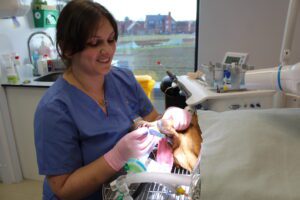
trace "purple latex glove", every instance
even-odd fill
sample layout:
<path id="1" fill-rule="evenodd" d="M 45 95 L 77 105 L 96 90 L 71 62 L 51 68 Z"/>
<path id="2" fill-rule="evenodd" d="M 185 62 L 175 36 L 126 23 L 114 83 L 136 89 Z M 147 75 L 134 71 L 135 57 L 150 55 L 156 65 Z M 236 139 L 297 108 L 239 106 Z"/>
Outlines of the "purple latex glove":
<path id="1" fill-rule="evenodd" d="M 165 112 L 162 118 L 163 119 L 171 120 L 175 129 L 175 130 L 179 131 L 184 130 L 188 128 L 191 122 L 192 117 L 191 113 L 184 109 L 176 107 L 169 107 Z"/>
<path id="2" fill-rule="evenodd" d="M 114 170 L 119 171 L 127 161 L 130 158 L 139 158 L 152 151 L 152 147 L 153 148 L 157 142 L 157 141 L 156 137 L 150 134 L 146 134 L 148 133 L 148 128 L 144 127 L 135 130 L 129 133 L 122 137 L 112 149 L 104 155 L 104 158 L 107 162 Z"/>

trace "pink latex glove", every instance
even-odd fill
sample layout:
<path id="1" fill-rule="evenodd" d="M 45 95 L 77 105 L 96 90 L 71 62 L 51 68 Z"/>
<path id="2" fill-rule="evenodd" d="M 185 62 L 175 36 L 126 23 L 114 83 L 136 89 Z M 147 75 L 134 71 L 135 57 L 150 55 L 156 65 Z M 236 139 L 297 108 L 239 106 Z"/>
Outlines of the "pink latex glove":
<path id="1" fill-rule="evenodd" d="M 153 135 L 149 134 L 147 134 L 148 128 L 144 127 L 135 130 L 129 133 L 122 137 L 112 149 L 103 156 L 106 161 L 114 170 L 119 171 L 127 161 L 130 158 L 138 158 L 152 151 L 152 149 L 155 145 L 157 143 L 157 139 Z"/>
<path id="2" fill-rule="evenodd" d="M 184 109 L 176 107 L 169 107 L 165 112 L 162 118 L 163 119 L 171 120 L 175 129 L 175 130 L 179 131 L 184 130 L 188 128 L 191 122 L 192 117 L 191 113 Z"/>

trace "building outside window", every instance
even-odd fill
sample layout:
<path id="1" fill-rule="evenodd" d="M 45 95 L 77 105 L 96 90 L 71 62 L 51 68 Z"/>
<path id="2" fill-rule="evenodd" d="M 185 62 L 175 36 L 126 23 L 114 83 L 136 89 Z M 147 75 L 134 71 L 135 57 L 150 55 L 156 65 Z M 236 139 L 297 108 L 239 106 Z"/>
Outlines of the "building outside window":
<path id="1" fill-rule="evenodd" d="M 117 50 L 113 62 L 113 66 L 129 68 L 137 75 L 151 75 L 154 80 L 158 82 L 166 75 L 166 69 L 177 75 L 182 75 L 195 70 L 196 34 L 197 0 L 125 0 L 96 0 L 110 10 L 118 22 L 119 34 L 119 38 L 117 46 Z"/>

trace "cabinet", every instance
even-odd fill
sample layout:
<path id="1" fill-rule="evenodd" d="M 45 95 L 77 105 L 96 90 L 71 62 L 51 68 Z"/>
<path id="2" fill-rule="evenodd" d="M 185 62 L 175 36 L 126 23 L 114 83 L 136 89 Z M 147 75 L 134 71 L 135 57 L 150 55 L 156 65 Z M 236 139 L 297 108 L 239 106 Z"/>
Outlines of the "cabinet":
<path id="1" fill-rule="evenodd" d="M 34 140 L 34 128 L 33 126 L 35 110 L 41 98 L 49 87 L 34 87 L 25 86 L 27 87 L 19 86 L 5 86 L 5 91 L 8 104 L 8 108 L 10 113 L 11 119 L 17 151 L 22 172 L 24 179 L 38 180 L 42 180 L 44 178 L 38 174 L 38 170 Z M 160 92 L 155 92 L 157 93 L 153 93 L 153 103 L 155 107 L 159 110 L 163 110 L 164 102 Z"/>
<path id="2" fill-rule="evenodd" d="M 16 16 L 24 16 L 29 11 L 30 7 L 31 0 L 8 0 L 10 1 L 4 0 L 0 0 L 0 18 L 6 18 Z"/>
<path id="3" fill-rule="evenodd" d="M 5 89 L 9 109 L 11 117 L 12 125 L 14 133 L 14 136 L 17 148 L 17 151 L 24 179 L 38 180 L 42 180 L 44 178 L 38 174 L 38 168 L 37 164 L 35 147 L 34 142 L 34 127 L 33 129 L 34 114 L 38 103 L 48 87 L 24 87 L 6 86 Z"/>

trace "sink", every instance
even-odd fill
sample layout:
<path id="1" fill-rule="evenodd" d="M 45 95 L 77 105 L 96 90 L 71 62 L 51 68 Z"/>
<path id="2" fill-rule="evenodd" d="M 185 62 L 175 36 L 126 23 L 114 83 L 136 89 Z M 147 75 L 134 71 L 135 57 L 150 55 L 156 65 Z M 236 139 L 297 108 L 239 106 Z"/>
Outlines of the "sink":
<path id="1" fill-rule="evenodd" d="M 63 72 L 53 72 L 35 79 L 34 80 L 34 81 L 41 82 L 53 82 L 57 80 L 61 75 L 62 77 Z"/>

